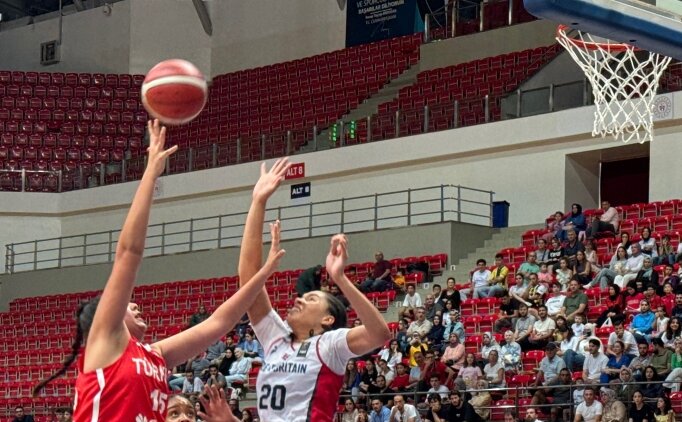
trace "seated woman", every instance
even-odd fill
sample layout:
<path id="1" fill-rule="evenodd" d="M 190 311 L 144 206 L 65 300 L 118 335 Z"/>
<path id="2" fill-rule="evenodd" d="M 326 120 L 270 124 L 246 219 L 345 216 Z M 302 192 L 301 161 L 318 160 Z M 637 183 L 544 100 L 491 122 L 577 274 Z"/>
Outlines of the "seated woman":
<path id="1" fill-rule="evenodd" d="M 653 422 L 654 418 L 653 412 L 651 408 L 646 404 L 644 400 L 644 396 L 642 391 L 639 390 L 634 392 L 633 397 L 633 401 L 631 405 L 628 412 L 629 416 L 629 422 Z"/>
<path id="2" fill-rule="evenodd" d="M 485 379 L 488 381 L 490 388 L 501 388 L 506 386 L 505 373 L 504 369 L 504 365 L 499 359 L 499 354 L 497 350 L 491 350 L 488 355 L 488 364 L 486 364 L 483 371 Z"/>
<path id="3" fill-rule="evenodd" d="M 623 342 L 617 339 L 612 347 L 614 354 L 609 356 L 609 359 L 606 367 L 602 371 L 600 381 L 603 385 L 618 378 L 620 374 L 620 370 L 624 367 L 628 367 L 630 363 L 630 358 L 624 354 L 625 346 Z"/>
<path id="4" fill-rule="evenodd" d="M 675 422 L 675 413 L 672 408 L 671 400 L 668 397 L 664 396 L 659 398 L 658 398 L 654 412 L 655 422 Z"/>
<path id="5" fill-rule="evenodd" d="M 592 281 L 592 269 L 591 264 L 586 258 L 584 251 L 576 251 L 576 261 L 572 269 L 573 270 L 573 274 L 572 278 L 576 280 L 583 286 L 589 285 Z"/>
<path id="6" fill-rule="evenodd" d="M 465 361 L 462 367 L 459 371 L 456 379 L 455 380 L 455 384 L 460 391 L 464 391 L 473 387 L 476 385 L 478 380 L 482 379 L 483 374 L 480 368 L 476 363 L 476 356 L 472 353 L 466 353 Z"/>
<path id="7" fill-rule="evenodd" d="M 663 395 L 663 386 L 660 382 L 660 380 L 656 370 L 653 366 L 647 366 L 644 371 L 644 384 L 640 385 L 640 392 L 643 396 L 645 401 L 650 402 L 655 402 L 657 398 Z M 633 396 L 633 402 L 634 400 L 634 394 Z"/>
<path id="8" fill-rule="evenodd" d="M 440 315 L 435 315 L 432 322 L 432 326 L 426 336 L 426 341 L 429 346 L 429 349 L 436 350 L 441 350 L 443 345 L 443 339 L 445 328 L 442 323 L 442 319 Z"/>
<path id="9" fill-rule="evenodd" d="M 556 236 L 562 241 L 567 240 L 566 232 L 573 229 L 578 236 L 581 232 L 585 232 L 587 225 L 585 217 L 582 211 L 582 205 L 575 203 L 572 204 L 571 213 L 566 215 L 562 228 L 562 231 Z"/>
<path id="10" fill-rule="evenodd" d="M 622 319 L 623 307 L 623 297 L 620 289 L 617 285 L 613 284 L 608 287 L 608 295 L 602 302 L 607 308 L 597 319 L 596 323 L 600 328 L 608 318 L 611 318 L 612 324 L 618 316 Z"/>

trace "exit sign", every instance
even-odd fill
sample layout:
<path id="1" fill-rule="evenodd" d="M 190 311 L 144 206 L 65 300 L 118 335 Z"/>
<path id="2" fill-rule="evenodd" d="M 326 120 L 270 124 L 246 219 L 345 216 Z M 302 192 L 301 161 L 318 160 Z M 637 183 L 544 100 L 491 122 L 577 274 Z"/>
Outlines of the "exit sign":
<path id="1" fill-rule="evenodd" d="M 293 179 L 304 178 L 305 176 L 305 163 L 293 163 L 288 170 L 285 176 L 285 179 Z"/>

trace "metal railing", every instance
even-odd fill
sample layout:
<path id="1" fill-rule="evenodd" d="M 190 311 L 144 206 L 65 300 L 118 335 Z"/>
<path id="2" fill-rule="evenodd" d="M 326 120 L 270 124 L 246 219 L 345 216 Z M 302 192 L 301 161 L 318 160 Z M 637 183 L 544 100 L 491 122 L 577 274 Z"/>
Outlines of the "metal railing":
<path id="1" fill-rule="evenodd" d="M 488 226 L 492 225 L 493 196 L 495 192 L 454 185 L 435 186 L 389 192 L 267 209 L 266 221 L 281 220 L 285 239 L 305 238 L 328 235 L 340 232 L 355 232 L 449 221 L 453 221 Z M 52 268 L 113 262 L 120 229 L 101 232 L 7 244 L 6 248 L 5 273 Z M 145 256 L 156 256 L 240 245 L 246 212 L 215 216 L 160 223 L 149 226 L 146 243 Z M 264 228 L 264 233 L 269 237 L 269 231 Z"/>
<path id="2" fill-rule="evenodd" d="M 553 84 L 536 88 L 526 89 L 519 89 L 501 100 L 501 119 L 507 119 L 525 117 L 585 106 L 589 105 L 593 101 L 592 92 L 587 79 L 559 84 Z"/>

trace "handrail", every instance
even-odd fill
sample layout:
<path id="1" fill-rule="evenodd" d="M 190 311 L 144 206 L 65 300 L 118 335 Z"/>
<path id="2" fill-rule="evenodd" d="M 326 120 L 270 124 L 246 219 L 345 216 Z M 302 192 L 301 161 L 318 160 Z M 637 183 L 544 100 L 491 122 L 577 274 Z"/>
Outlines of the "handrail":
<path id="1" fill-rule="evenodd" d="M 450 221 L 455 221 L 492 227 L 493 191 L 446 184 L 328 200 L 284 206 L 266 210 L 266 218 L 270 220 L 279 219 L 284 223 L 282 231 L 286 239 L 307 238 L 342 232 L 354 232 Z M 49 268 L 112 262 L 120 230 L 111 230 L 7 244 L 5 256 L 5 272 L 10 273 Z M 155 256 L 239 245 L 247 212 L 236 212 L 222 215 L 193 218 L 150 225 L 148 230 L 145 256 Z M 264 235 L 270 232 L 264 228 Z"/>

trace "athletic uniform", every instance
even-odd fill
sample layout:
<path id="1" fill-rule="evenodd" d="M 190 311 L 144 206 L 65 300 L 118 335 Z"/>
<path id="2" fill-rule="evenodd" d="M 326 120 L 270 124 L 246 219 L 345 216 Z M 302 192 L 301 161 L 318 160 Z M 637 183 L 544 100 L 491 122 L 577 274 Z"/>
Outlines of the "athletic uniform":
<path id="1" fill-rule="evenodd" d="M 257 378 L 258 413 L 261 420 L 271 422 L 329 422 L 333 421 L 343 381 L 343 376 L 348 360 L 356 355 L 349 350 L 346 338 L 349 329 L 338 329 L 313 337 L 302 343 L 291 341 L 291 328 L 273 310 L 258 323 L 253 328 L 264 349 L 265 357 Z"/>
<path id="2" fill-rule="evenodd" d="M 165 360 L 147 344 L 143 344 L 131 338 L 121 357 L 108 367 L 88 372 L 83 372 L 84 354 L 79 357 L 78 364 L 79 374 L 76 383 L 76 395 L 74 401 L 74 422 L 163 422 L 165 418 L 167 401 L 170 393 L 167 380 L 167 372 Z"/>

